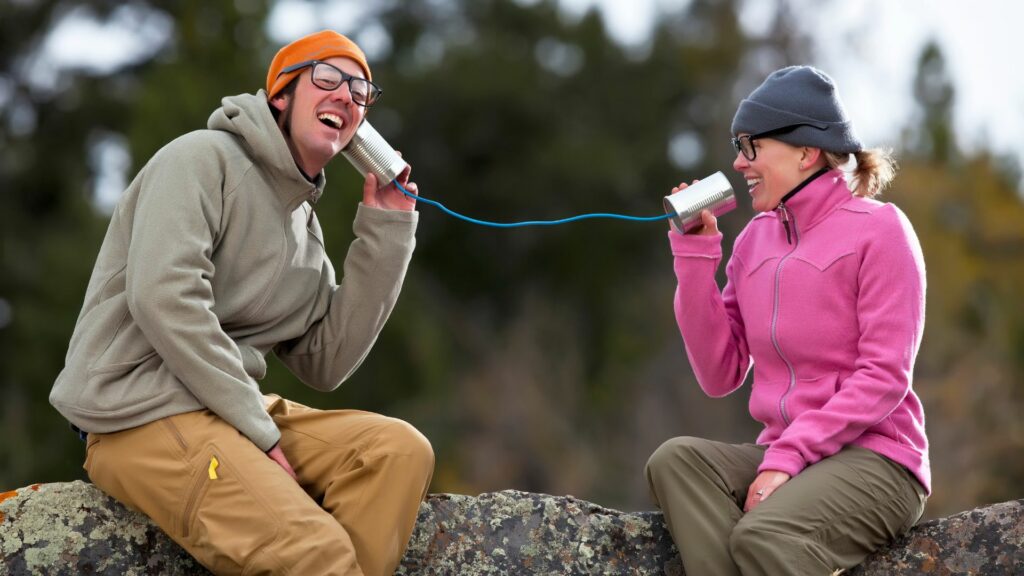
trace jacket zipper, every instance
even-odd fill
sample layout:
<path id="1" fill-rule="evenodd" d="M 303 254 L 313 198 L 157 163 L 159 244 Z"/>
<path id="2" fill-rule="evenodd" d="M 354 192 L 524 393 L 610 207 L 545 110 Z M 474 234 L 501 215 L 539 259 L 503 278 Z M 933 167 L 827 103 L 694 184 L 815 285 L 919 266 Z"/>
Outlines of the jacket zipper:
<path id="1" fill-rule="evenodd" d="M 316 205 L 318 198 L 312 191 L 308 200 L 310 206 L 310 210 L 309 215 L 307 221 L 307 229 L 311 227 Z"/>
<path id="2" fill-rule="evenodd" d="M 780 261 L 776 269 L 775 278 L 774 303 L 771 324 L 771 337 L 774 348 L 788 369 L 790 377 L 789 385 L 785 393 L 780 397 L 779 404 L 780 414 L 787 426 L 791 423 L 786 411 L 785 403 L 788 396 L 795 386 L 795 371 L 792 365 L 786 357 L 782 350 L 777 337 L 777 324 L 779 313 L 780 290 L 781 274 L 784 263 L 795 251 L 799 244 L 799 234 L 796 228 L 795 218 L 792 218 L 792 231 L 796 237 L 796 243 L 793 247 Z M 791 238 L 790 217 L 788 209 L 783 202 L 777 207 L 781 211 L 783 225 L 785 229 L 788 243 L 792 243 Z"/>

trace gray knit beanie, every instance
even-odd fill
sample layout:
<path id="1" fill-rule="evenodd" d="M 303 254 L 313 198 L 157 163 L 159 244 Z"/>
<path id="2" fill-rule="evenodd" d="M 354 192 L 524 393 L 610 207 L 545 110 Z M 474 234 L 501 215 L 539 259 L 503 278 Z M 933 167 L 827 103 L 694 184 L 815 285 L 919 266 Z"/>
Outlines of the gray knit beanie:
<path id="1" fill-rule="evenodd" d="M 732 123 L 731 130 L 734 135 L 741 133 L 755 134 L 784 127 L 797 126 L 793 131 L 771 137 L 794 146 L 810 146 L 837 153 L 852 153 L 862 150 L 862 144 L 855 134 L 838 95 L 834 82 L 826 73 L 809 66 L 790 66 L 774 72 L 740 104 Z"/>

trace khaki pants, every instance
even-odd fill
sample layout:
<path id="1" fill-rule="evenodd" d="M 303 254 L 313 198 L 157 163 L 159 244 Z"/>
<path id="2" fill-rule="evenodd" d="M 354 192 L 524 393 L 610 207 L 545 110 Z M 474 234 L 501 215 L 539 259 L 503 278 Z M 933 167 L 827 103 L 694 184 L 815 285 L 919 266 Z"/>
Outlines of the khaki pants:
<path id="1" fill-rule="evenodd" d="M 96 486 L 123 503 L 140 510 L 208 569 L 217 574 L 380 575 L 393 573 L 406 548 L 433 470 L 433 453 L 427 439 L 406 422 L 358 410 L 319 411 L 276 397 L 266 397 L 268 410 L 282 432 L 280 446 L 297 473 L 298 483 L 248 439 L 209 410 L 184 413 L 113 434 L 89 434 L 85 469 Z"/>
<path id="2" fill-rule="evenodd" d="M 853 446 L 810 466 L 780 487 L 747 515 L 742 511 L 748 488 L 755 478 L 766 449 L 753 445 L 733 445 L 696 438 L 682 437 L 667 441 L 650 457 L 645 472 L 653 494 L 664 515 L 688 576 L 769 575 L 804 575 L 827 576 L 835 570 L 853 567 L 874 551 L 910 529 L 922 515 L 926 498 L 923 487 L 905 468 L 869 450 Z"/>

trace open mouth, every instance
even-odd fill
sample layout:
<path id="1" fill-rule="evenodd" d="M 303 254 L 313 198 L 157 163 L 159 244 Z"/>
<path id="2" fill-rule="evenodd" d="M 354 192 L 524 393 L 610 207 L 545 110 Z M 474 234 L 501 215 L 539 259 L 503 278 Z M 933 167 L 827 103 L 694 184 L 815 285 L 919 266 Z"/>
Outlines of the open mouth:
<path id="1" fill-rule="evenodd" d="M 324 112 L 326 113 L 320 113 L 317 117 L 320 122 L 326 126 L 338 130 L 342 128 L 344 122 L 339 116 L 334 114 Z"/>
<path id="2" fill-rule="evenodd" d="M 748 187 L 748 191 L 751 192 L 763 181 L 759 178 L 755 178 L 753 179 L 747 179 L 746 182 Z"/>

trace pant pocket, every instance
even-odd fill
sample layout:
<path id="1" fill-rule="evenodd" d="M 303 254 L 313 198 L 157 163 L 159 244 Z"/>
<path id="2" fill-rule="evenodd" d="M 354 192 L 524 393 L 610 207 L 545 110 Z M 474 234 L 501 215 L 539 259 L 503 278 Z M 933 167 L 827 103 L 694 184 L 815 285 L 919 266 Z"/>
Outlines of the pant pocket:
<path id="1" fill-rule="evenodd" d="M 179 529 L 190 553 L 215 573 L 243 573 L 247 561 L 256 556 L 258 551 L 276 539 L 279 531 L 278 522 L 250 483 L 233 463 L 231 455 L 211 443 L 201 450 L 193 465 L 193 474 L 181 508 Z"/>

